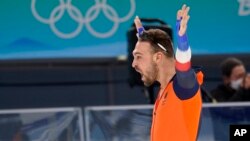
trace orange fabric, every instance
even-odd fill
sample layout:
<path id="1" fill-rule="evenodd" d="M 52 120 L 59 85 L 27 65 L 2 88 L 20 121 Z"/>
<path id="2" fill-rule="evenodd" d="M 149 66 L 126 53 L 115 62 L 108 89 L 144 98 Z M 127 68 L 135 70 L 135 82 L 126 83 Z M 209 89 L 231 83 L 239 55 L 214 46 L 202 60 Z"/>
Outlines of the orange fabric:
<path id="1" fill-rule="evenodd" d="M 200 88 L 197 92 L 192 98 L 185 100 L 180 100 L 176 95 L 173 89 L 173 82 L 170 82 L 165 89 L 160 97 L 159 94 L 154 107 L 153 114 L 153 118 L 151 130 L 151 141 L 196 141 L 199 126 L 200 116 L 202 105 L 201 95 Z M 201 85 L 203 78 L 203 74 L 198 72 L 197 76 L 197 80 Z"/>

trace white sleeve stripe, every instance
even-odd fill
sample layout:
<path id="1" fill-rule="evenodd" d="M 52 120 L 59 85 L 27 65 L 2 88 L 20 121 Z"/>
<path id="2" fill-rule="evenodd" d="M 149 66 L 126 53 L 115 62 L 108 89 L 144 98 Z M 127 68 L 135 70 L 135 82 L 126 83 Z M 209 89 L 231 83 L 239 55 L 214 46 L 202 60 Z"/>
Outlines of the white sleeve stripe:
<path id="1" fill-rule="evenodd" d="M 181 51 L 181 50 L 177 48 L 176 52 L 176 56 L 175 54 L 176 57 L 176 60 L 180 63 L 186 63 L 190 61 L 191 59 L 191 50 L 189 46 L 188 50 L 184 51 Z"/>

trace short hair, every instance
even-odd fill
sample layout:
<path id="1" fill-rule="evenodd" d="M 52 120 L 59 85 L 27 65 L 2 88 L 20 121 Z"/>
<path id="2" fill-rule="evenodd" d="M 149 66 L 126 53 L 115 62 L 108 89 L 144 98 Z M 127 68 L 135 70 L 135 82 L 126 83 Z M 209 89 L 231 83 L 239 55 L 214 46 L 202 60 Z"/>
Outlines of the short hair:
<path id="1" fill-rule="evenodd" d="M 144 31 L 142 35 L 138 40 L 141 41 L 146 41 L 150 42 L 150 43 L 153 48 L 153 52 L 162 52 L 168 57 L 174 57 L 174 53 L 173 46 L 171 39 L 168 33 L 162 30 L 158 29 L 150 29 L 145 31 Z M 163 49 L 157 44 L 159 44 L 165 48 L 166 50 L 165 52 Z"/>
<path id="2" fill-rule="evenodd" d="M 234 57 L 230 57 L 226 59 L 221 63 L 221 66 L 220 64 L 222 75 L 229 77 L 230 77 L 231 74 L 234 67 L 235 68 L 237 66 L 244 65 L 242 61 Z"/>

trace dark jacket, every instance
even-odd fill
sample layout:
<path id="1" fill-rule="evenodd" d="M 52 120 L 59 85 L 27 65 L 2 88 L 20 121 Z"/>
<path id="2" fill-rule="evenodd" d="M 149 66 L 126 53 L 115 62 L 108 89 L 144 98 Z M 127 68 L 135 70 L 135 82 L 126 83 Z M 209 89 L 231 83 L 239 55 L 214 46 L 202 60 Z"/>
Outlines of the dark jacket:
<path id="1" fill-rule="evenodd" d="M 233 89 L 229 86 L 228 85 L 220 84 L 217 88 L 211 91 L 211 94 L 214 99 L 216 99 L 217 102 L 225 102 L 242 101 L 250 101 L 250 89 L 247 89 L 241 88 L 238 90 L 237 91 Z"/>

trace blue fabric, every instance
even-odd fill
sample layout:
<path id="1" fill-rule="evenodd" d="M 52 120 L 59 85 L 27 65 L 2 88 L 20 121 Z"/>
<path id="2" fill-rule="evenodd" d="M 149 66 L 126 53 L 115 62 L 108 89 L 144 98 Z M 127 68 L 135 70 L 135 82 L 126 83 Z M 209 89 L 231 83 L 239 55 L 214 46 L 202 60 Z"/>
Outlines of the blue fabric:
<path id="1" fill-rule="evenodd" d="M 144 27 L 141 27 L 137 29 L 137 31 L 140 37 L 143 33 L 144 29 Z"/>
<path id="2" fill-rule="evenodd" d="M 197 81 L 195 73 L 193 69 L 188 70 L 190 71 L 184 72 L 177 71 L 176 76 L 174 78 L 173 83 L 173 87 L 176 94 L 178 98 L 180 98 L 182 100 L 188 99 L 194 96 L 198 90 L 199 89 L 199 85 Z"/>
<path id="3" fill-rule="evenodd" d="M 173 86 L 174 90 L 176 94 L 179 99 L 184 100 L 192 98 L 197 92 L 199 88 L 198 82 L 196 82 L 193 88 L 184 88 L 179 85 L 178 84 L 177 79 L 174 79 Z"/>
<path id="4" fill-rule="evenodd" d="M 176 32 L 178 36 L 177 37 L 177 41 L 178 47 L 181 51 L 185 51 L 188 50 L 189 47 L 188 40 L 186 33 L 182 36 L 179 36 L 178 31 L 179 33 L 181 19 L 179 20 L 177 20 L 176 23 Z"/>
<path id="5" fill-rule="evenodd" d="M 178 98 L 179 98 L 182 100 L 188 99 L 194 96 L 198 90 L 199 89 L 199 85 L 197 81 L 196 76 L 194 69 L 190 69 L 186 71 L 180 71 L 176 70 L 176 74 L 173 81 L 173 88 Z M 180 49 L 182 51 L 187 51 L 189 47 L 188 40 L 186 33 L 182 36 L 179 36 L 178 31 L 179 33 L 180 25 L 181 19 L 176 21 L 177 38 L 178 44 L 178 49 Z"/>
<path id="6" fill-rule="evenodd" d="M 193 69 L 189 69 L 188 71 L 180 71 L 176 70 L 176 78 L 178 82 L 179 85 L 184 88 L 192 88 L 195 84 L 196 80 L 197 82 L 196 77 L 196 75 Z"/>
<path id="7" fill-rule="evenodd" d="M 187 51 L 189 47 L 188 40 L 186 33 L 182 36 L 178 36 L 180 35 L 176 36 L 179 38 L 177 38 L 178 48 L 182 51 Z"/>

